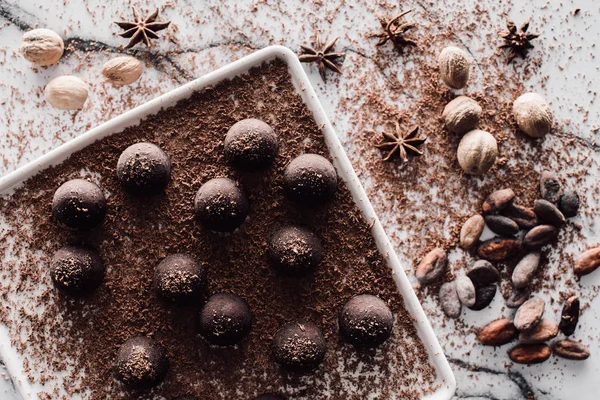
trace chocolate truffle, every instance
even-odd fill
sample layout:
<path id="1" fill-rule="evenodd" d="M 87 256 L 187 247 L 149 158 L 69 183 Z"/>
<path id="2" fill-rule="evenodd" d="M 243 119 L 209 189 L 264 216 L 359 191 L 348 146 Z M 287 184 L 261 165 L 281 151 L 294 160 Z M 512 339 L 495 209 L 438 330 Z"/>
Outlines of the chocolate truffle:
<path id="1" fill-rule="evenodd" d="M 88 247 L 76 245 L 67 245 L 56 251 L 51 262 L 50 269 L 51 277 L 55 285 L 60 289 L 71 294 L 86 294 L 94 290 L 102 283 L 105 273 L 105 268 L 101 259 L 96 251 Z"/>
<path id="2" fill-rule="evenodd" d="M 200 298 L 206 286 L 206 273 L 205 268 L 191 257 L 185 254 L 172 254 L 163 259 L 155 268 L 154 279 L 154 285 L 158 292 L 166 299 L 181 305 L 190 303 L 195 299 Z"/>
<path id="3" fill-rule="evenodd" d="M 320 240 L 311 232 L 303 228 L 292 226 L 279 229 L 272 237 L 269 244 L 269 257 L 274 266 L 280 271 L 288 275 L 300 276 L 313 271 L 322 258 L 322 248 Z"/>
<path id="4" fill-rule="evenodd" d="M 195 212 L 197 217 L 203 226 L 211 230 L 219 232 L 229 232 L 233 231 L 241 225 L 245 220 L 249 211 L 249 204 L 246 196 L 242 190 L 237 186 L 235 182 L 227 178 L 216 178 L 210 180 L 201 186 L 196 195 L 195 202 Z"/>
<path id="5" fill-rule="evenodd" d="M 273 161 L 277 154 L 278 144 L 277 136 L 273 128 L 261 120 L 255 119 L 244 119 L 234 124 L 229 130 L 224 141 L 224 148 L 226 156 L 231 164 L 236 168 L 247 171 L 252 171 L 268 167 Z"/>
<path id="6" fill-rule="evenodd" d="M 167 372 L 169 363 L 167 357 L 164 347 L 152 339 L 147 337 L 139 336 L 128 339 L 118 350 L 116 361 L 116 375 L 118 379 L 131 389 L 146 389 L 157 385 L 162 382 Z"/>
<path id="7" fill-rule="evenodd" d="M 83 179 L 73 179 L 62 184 L 56 191 L 53 198 L 52 207 L 52 213 L 58 222 L 69 228 L 81 230 L 89 230 L 99 225 L 102 221 L 106 213 L 106 200 L 102 191 L 96 184 Z"/>
<path id="8" fill-rule="evenodd" d="M 326 354 L 327 346 L 325 339 L 321 331 L 315 324 L 309 322 L 300 321 L 288 324 L 280 328 L 273 339 L 272 347 L 274 357 L 277 363 L 284 367 L 294 370 L 304 370 L 316 368 L 324 359 Z"/>
<path id="9" fill-rule="evenodd" d="M 266 393 L 268 394 L 263 394 L 253 399 L 254 400 L 286 400 L 284 397 L 276 394 Z"/>
<path id="10" fill-rule="evenodd" d="M 252 313 L 247 303 L 237 295 L 229 293 L 217 293 L 210 297 L 200 313 L 200 331 L 203 337 L 209 342 L 216 345 L 223 346 L 235 345 L 245 338 L 250 331 L 252 324 Z"/>
<path id="11" fill-rule="evenodd" d="M 343 307 L 339 317 L 339 327 L 341 335 L 350 343 L 357 347 L 371 348 L 379 346 L 389 338 L 392 332 L 394 322 L 394 318 L 391 311 L 384 301 L 375 296 L 365 294 L 356 296 L 347 301 Z"/>
<path id="12" fill-rule="evenodd" d="M 307 205 L 317 205 L 322 204 L 332 199 L 337 189 L 337 177 L 336 172 L 332 164 L 325 158 L 316 154 L 304 154 L 291 161 L 285 169 L 283 178 L 284 182 L 284 188 L 289 198 L 300 204 Z"/>
<path id="13" fill-rule="evenodd" d="M 150 195 L 159 193 L 163 191 L 170 181 L 171 167 L 171 162 L 168 156 L 161 148 L 156 145 L 151 143 L 142 142 L 131 145 L 122 152 L 118 160 L 117 167 L 117 175 L 124 189 L 132 194 L 139 195 Z"/>

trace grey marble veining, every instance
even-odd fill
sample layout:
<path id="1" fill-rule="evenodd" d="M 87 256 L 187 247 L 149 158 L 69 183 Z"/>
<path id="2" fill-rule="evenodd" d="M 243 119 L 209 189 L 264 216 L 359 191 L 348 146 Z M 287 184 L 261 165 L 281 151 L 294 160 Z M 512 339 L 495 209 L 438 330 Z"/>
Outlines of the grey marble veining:
<path id="1" fill-rule="evenodd" d="M 366 33 L 379 28 L 375 13 L 383 10 L 396 11 L 396 2 L 383 1 L 386 7 L 375 6 L 368 1 L 237 1 L 230 4 L 215 0 L 197 1 L 193 0 L 109 2 L 97 0 L 66 2 L 55 0 L 0 0 L 0 142 L 0 174 L 4 174 L 40 156 L 49 150 L 99 124 L 180 85 L 267 45 L 281 44 L 296 50 L 318 30 L 340 37 L 339 47 L 348 53 L 343 66 L 352 71 L 350 64 L 361 59 L 372 60 L 373 46 L 363 42 Z M 457 8 L 469 10 L 477 3 L 482 7 L 495 10 L 496 20 L 480 29 L 492 30 L 503 25 L 505 10 L 518 22 L 532 17 L 543 38 L 535 47 L 544 51 L 542 70 L 545 75 L 558 78 L 543 82 L 535 77 L 526 85 L 534 90 L 540 89 L 549 97 L 558 120 L 570 120 L 573 137 L 589 150 L 591 158 L 599 159 L 594 137 L 600 128 L 597 110 L 586 115 L 582 110 L 586 104 L 594 104 L 599 86 L 590 84 L 590 76 L 598 76 L 598 61 L 592 54 L 597 51 L 593 43 L 600 35 L 600 7 L 595 0 L 539 0 L 528 2 L 485 0 L 416 1 L 403 1 L 405 8 L 413 8 L 421 18 L 434 14 L 449 25 Z M 454 370 L 458 382 L 457 399 L 513 400 L 526 398 L 547 399 L 599 399 L 596 381 L 600 371 L 600 342 L 600 300 L 590 296 L 589 305 L 581 320 L 582 331 L 576 335 L 590 344 L 592 359 L 580 364 L 555 359 L 542 366 L 507 366 L 506 348 L 493 349 L 461 345 L 475 342 L 473 333 L 465 337 L 440 315 L 435 299 L 425 299 L 424 305 Z M 129 16 L 131 4 L 145 11 L 160 6 L 162 19 L 171 20 L 177 28 L 168 35 L 163 31 L 151 50 L 138 46 L 133 53 L 146 62 L 147 67 L 140 81 L 133 86 L 116 89 L 103 82 L 99 71 L 104 62 L 121 51 L 119 47 L 127 42 L 115 35 L 120 31 L 111 22 Z M 21 34 L 34 27 L 49 27 L 64 37 L 67 49 L 60 64 L 36 71 L 18 53 Z M 52 77 L 75 72 L 91 85 L 90 97 L 83 110 L 76 113 L 66 113 L 47 107 L 41 91 Z M 322 84 L 315 67 L 307 66 L 307 71 L 345 147 L 350 150 L 356 145 L 343 103 L 345 96 L 336 86 Z M 496 298 L 491 309 L 483 313 L 463 312 L 462 322 L 471 327 L 481 326 L 502 313 L 500 300 Z M 475 51 L 483 46 L 489 55 L 495 47 L 481 42 L 481 37 L 457 36 L 457 43 Z M 0 399 L 17 399 L 10 380 L 4 379 L 3 365 L 0 369 Z M 370 72 L 386 80 L 392 72 L 378 70 L 375 64 L 365 63 Z M 396 229 L 388 217 L 381 217 L 387 231 Z M 357 76 L 346 74 L 343 88 L 348 87 Z M 600 241 L 599 233 L 590 227 L 590 241 Z M 584 283 L 590 286 L 600 283 L 600 278 L 593 277 Z M 580 18 L 575 19 L 570 16 L 575 8 L 581 8 Z"/>

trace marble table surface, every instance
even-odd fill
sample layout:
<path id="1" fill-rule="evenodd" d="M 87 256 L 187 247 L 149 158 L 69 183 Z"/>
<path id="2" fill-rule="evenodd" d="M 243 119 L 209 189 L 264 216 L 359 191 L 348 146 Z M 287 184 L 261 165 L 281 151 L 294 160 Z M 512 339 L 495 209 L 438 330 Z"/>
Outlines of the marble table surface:
<path id="1" fill-rule="evenodd" d="M 343 68 L 358 57 L 371 58 L 373 47 L 362 43 L 366 32 L 380 29 L 375 13 L 392 14 L 399 11 L 397 1 L 347 0 L 237 0 L 229 3 L 218 0 L 128 0 L 122 1 L 0 0 L 0 176 L 7 173 L 95 126 L 157 96 L 255 50 L 273 44 L 281 44 L 297 50 L 300 44 L 310 41 L 316 29 L 341 38 L 337 45 L 348 53 Z M 404 8 L 412 8 L 420 19 L 436 14 L 437 19 L 450 26 L 456 10 L 466 11 L 484 8 L 497 17 L 482 29 L 502 29 L 505 15 L 520 23 L 531 17 L 542 37 L 534 51 L 542 58 L 541 73 L 554 79 L 531 78 L 525 85 L 532 90 L 541 90 L 551 101 L 557 121 L 568 121 L 581 138 L 592 144 L 600 125 L 597 107 L 587 115 L 581 107 L 594 103 L 599 84 L 591 78 L 600 74 L 595 42 L 600 36 L 600 4 L 595 0 L 537 0 L 528 2 L 503 0 L 407 0 L 400 2 Z M 582 331 L 576 337 L 587 340 L 593 357 L 582 363 L 555 361 L 539 366 L 508 366 L 505 349 L 472 347 L 468 351 L 454 344 L 457 335 L 437 310 L 434 299 L 425 299 L 424 304 L 458 380 L 457 399 L 599 399 L 597 378 L 600 373 L 600 300 L 590 295 L 589 307 L 581 318 Z M 147 63 L 142 79 L 133 85 L 117 89 L 103 81 L 99 71 L 106 61 L 120 52 L 125 40 L 117 36 L 119 29 L 111 22 L 129 16 L 132 5 L 146 12 L 159 6 L 162 18 L 174 22 L 168 34 L 162 36 L 150 50 L 140 47 L 137 54 Z M 35 27 L 46 27 L 56 31 L 66 40 L 67 50 L 60 63 L 45 69 L 35 69 L 18 54 L 22 33 Z M 71 113 L 50 108 L 45 102 L 42 89 L 50 79 L 63 74 L 76 74 L 91 85 L 90 97 L 82 111 Z M 315 67 L 307 66 L 307 71 L 327 112 L 349 153 L 356 144 L 346 112 L 350 106 L 337 85 L 323 85 Z M 481 326 L 500 311 L 500 300 L 496 299 L 490 311 L 482 314 L 464 312 L 461 317 L 467 326 Z M 9 379 L 0 364 L 0 398 L 6 400 L 18 399 Z M 474 47 L 487 45 L 475 36 L 457 34 L 457 44 Z M 396 229 L 389 218 L 382 217 L 383 226 L 389 230 Z M 345 73 L 341 78 L 350 83 L 359 77 Z M 599 239 L 597 231 L 590 229 L 590 240 Z M 586 285 L 599 284 L 600 278 L 589 279 Z M 593 145 L 589 157 L 600 158 Z M 367 64 L 375 74 L 382 72 Z M 575 9 L 581 9 L 576 19 L 573 14 Z"/>

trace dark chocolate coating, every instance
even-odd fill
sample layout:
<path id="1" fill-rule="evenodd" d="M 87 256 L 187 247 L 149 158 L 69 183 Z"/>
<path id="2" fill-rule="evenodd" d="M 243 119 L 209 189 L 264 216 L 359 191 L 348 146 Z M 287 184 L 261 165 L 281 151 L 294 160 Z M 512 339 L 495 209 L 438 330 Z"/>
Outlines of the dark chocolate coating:
<path id="1" fill-rule="evenodd" d="M 252 171 L 268 167 L 273 161 L 277 154 L 278 146 L 278 141 L 277 136 L 273 128 L 261 120 L 255 119 L 244 119 L 234 124 L 229 130 L 224 141 L 224 148 L 226 156 L 231 164 L 236 168 L 247 171 Z"/>
<path id="2" fill-rule="evenodd" d="M 339 326 L 340 332 L 346 341 L 357 347 L 370 348 L 377 347 L 385 342 L 390 336 L 392 332 L 394 324 L 394 316 L 386 303 L 377 297 L 372 295 L 363 294 L 355 296 L 348 300 L 343 307 L 339 316 Z"/>
<path id="3" fill-rule="evenodd" d="M 227 178 L 216 178 L 210 180 L 201 186 L 196 195 L 195 202 L 195 212 L 197 217 L 203 226 L 211 230 L 219 232 L 229 232 L 233 231 L 241 225 L 245 220 L 249 212 L 249 204 L 246 196 L 242 190 L 237 186 L 235 182 Z"/>
<path id="4" fill-rule="evenodd" d="M 279 329 L 273 338 L 272 349 L 274 357 L 277 363 L 286 368 L 294 370 L 306 370 L 315 368 L 324 360 L 327 349 L 327 344 L 321 330 L 313 323 L 302 321 L 286 324 Z"/>
<path id="5" fill-rule="evenodd" d="M 163 259 L 155 268 L 154 279 L 154 285 L 158 292 L 166 299 L 180 305 L 187 304 L 201 297 L 206 287 L 207 282 L 206 269 L 193 258 L 185 254 L 172 254 Z"/>
<path id="6" fill-rule="evenodd" d="M 168 370 L 169 361 L 167 357 L 165 348 L 151 338 L 140 336 L 129 338 L 120 348 L 117 354 L 115 367 L 116 377 L 129 388 L 136 389 L 146 389 L 160 384 L 164 378 Z"/>
<path id="7" fill-rule="evenodd" d="M 276 268 L 284 274 L 296 276 L 304 275 L 314 270 L 322 258 L 322 246 L 320 240 L 311 232 L 303 228 L 295 226 L 288 226 L 277 231 L 272 237 L 270 241 L 268 254 L 271 261 Z"/>
<path id="8" fill-rule="evenodd" d="M 267 394 L 263 394 L 253 399 L 254 400 L 286 400 L 286 398 L 280 395 L 268 393 Z"/>
<path id="9" fill-rule="evenodd" d="M 153 143 L 142 142 L 131 145 L 122 152 L 118 160 L 117 167 L 117 175 L 124 189 L 133 194 L 138 195 L 148 195 L 161 193 L 171 180 L 171 161 L 165 152 L 158 146 Z"/>
<path id="10" fill-rule="evenodd" d="M 300 204 L 307 205 L 320 205 L 332 199 L 337 189 L 337 177 L 335 169 L 331 163 L 325 158 L 316 154 L 303 154 L 290 162 L 286 168 L 283 176 L 285 192 L 290 199 Z"/>
<path id="11" fill-rule="evenodd" d="M 200 312 L 200 332 L 207 341 L 215 345 L 224 346 L 234 345 L 238 343 L 246 337 L 250 331 L 252 326 L 252 313 L 247 303 L 237 295 L 229 293 L 217 293 L 210 297 Z"/>
<path id="12" fill-rule="evenodd" d="M 102 283 L 105 273 L 105 267 L 98 253 L 93 249 L 84 246 L 74 245 L 67 245 L 56 251 L 51 262 L 50 271 L 51 277 L 55 285 L 60 289 L 68 293 L 80 295 L 86 294 L 94 290 Z"/>
<path id="13" fill-rule="evenodd" d="M 56 191 L 53 198 L 52 207 L 52 213 L 58 222 L 69 228 L 81 230 L 89 230 L 99 225 L 102 221 L 106 213 L 106 200 L 102 191 L 96 184 L 83 179 L 73 179 L 62 184 Z"/>

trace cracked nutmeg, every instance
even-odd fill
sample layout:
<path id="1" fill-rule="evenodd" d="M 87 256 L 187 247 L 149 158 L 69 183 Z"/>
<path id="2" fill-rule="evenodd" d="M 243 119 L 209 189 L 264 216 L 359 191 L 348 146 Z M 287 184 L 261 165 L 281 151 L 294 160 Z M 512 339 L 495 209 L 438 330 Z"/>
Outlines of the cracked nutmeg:
<path id="1" fill-rule="evenodd" d="M 129 49 L 142 42 L 149 47 L 151 46 L 151 39 L 157 39 L 160 37 L 155 33 L 165 29 L 170 25 L 171 21 L 165 22 L 156 22 L 159 11 L 158 9 L 153 13 L 144 19 L 143 20 L 135 7 L 132 8 L 135 21 L 126 21 L 114 22 L 120 27 L 126 31 L 118 35 L 124 38 L 130 38 L 129 42 L 125 47 L 125 49 Z"/>
<path id="2" fill-rule="evenodd" d="M 423 153 L 418 147 L 425 143 L 426 139 L 418 136 L 420 128 L 419 126 L 413 127 L 408 133 L 404 134 L 402 133 L 398 120 L 395 123 L 395 132 L 389 133 L 384 131 L 382 134 L 384 138 L 383 142 L 375 145 L 376 148 L 388 151 L 386 156 L 382 159 L 385 161 L 389 161 L 397 154 L 403 163 L 407 161 L 409 152 L 415 155 L 421 156 Z"/>
<path id="3" fill-rule="evenodd" d="M 316 43 L 314 48 L 306 45 L 301 45 L 302 52 L 298 57 L 301 62 L 316 62 L 318 65 L 319 73 L 323 81 L 326 82 L 326 69 L 329 69 L 339 74 L 342 73 L 341 69 L 335 64 L 335 60 L 341 57 L 345 57 L 345 53 L 334 52 L 333 49 L 338 39 L 337 37 L 325 44 L 321 40 L 320 33 L 317 33 Z"/>
<path id="4" fill-rule="evenodd" d="M 405 33 L 417 27 L 415 23 L 403 22 L 403 18 L 408 14 L 412 12 L 412 10 L 408 10 L 402 12 L 391 19 L 387 20 L 380 16 L 379 19 L 383 32 L 372 35 L 372 37 L 378 38 L 380 39 L 376 46 L 381 46 L 390 41 L 394 44 L 394 46 L 398 51 L 402 52 L 405 46 L 410 46 L 417 47 L 417 43 L 412 40 L 405 37 Z"/>
<path id="5" fill-rule="evenodd" d="M 499 48 L 505 49 L 509 49 L 507 63 L 508 64 L 518 55 L 525 59 L 528 50 L 535 47 L 530 42 L 540 36 L 538 33 L 527 33 L 529 27 L 530 21 L 528 21 L 522 25 L 520 29 L 511 21 L 507 21 L 507 27 L 508 31 L 503 31 L 499 32 L 500 37 L 506 42 Z"/>

